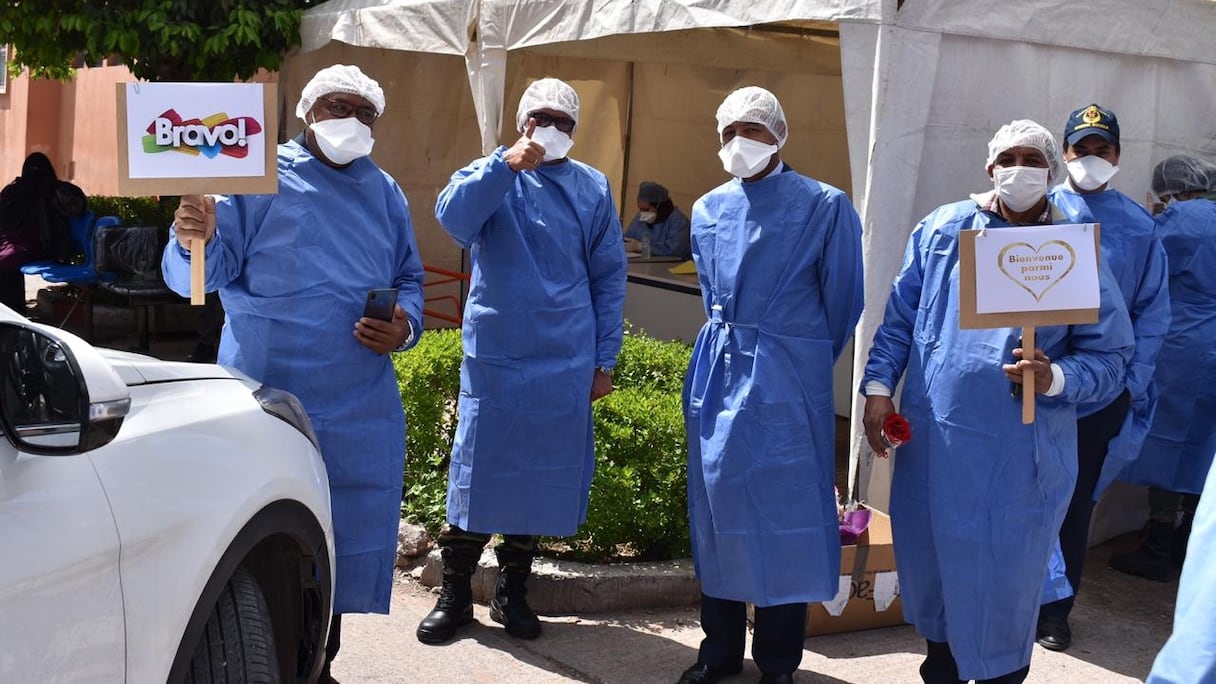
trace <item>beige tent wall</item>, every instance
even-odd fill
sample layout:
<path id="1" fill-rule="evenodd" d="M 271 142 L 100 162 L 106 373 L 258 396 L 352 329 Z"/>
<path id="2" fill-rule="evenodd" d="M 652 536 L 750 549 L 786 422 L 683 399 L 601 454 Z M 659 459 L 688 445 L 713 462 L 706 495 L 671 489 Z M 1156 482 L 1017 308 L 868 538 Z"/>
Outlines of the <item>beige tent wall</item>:
<path id="1" fill-rule="evenodd" d="M 301 132 L 303 124 L 294 111 L 303 87 L 319 69 L 337 63 L 358 65 L 365 73 L 377 80 L 385 91 L 386 111 L 374 128 L 376 144 L 371 157 L 400 184 L 408 200 L 423 263 L 455 271 L 462 270 L 461 249 L 443 230 L 433 215 L 438 193 L 446 184 L 452 173 L 480 155 L 480 138 L 463 57 L 457 56 L 363 48 L 332 42 L 319 50 L 293 55 L 285 63 L 280 75 L 285 108 L 283 127 L 290 138 Z M 426 289 L 427 298 L 461 294 L 457 285 L 447 285 Z M 450 301 L 428 303 L 429 307 L 449 314 L 455 311 Z M 428 318 L 427 326 L 444 326 L 450 324 Z"/>

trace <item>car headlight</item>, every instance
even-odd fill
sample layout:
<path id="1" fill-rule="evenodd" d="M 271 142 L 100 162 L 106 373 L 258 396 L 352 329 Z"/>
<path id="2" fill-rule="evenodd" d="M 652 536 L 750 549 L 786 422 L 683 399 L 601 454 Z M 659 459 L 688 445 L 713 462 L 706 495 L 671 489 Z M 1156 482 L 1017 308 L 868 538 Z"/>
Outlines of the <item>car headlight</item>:
<path id="1" fill-rule="evenodd" d="M 284 421 L 298 430 L 320 451 L 320 445 L 307 414 L 299 400 L 292 394 L 286 391 L 266 386 L 262 386 L 254 392 L 254 396 L 266 412 Z"/>

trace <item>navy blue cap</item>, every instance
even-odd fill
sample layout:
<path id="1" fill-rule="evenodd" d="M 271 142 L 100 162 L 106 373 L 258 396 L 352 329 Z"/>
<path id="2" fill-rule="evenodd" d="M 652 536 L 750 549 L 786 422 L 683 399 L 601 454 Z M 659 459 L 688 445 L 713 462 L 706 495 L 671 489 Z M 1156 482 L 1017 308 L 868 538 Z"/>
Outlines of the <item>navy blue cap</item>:
<path id="1" fill-rule="evenodd" d="M 1096 104 L 1092 104 L 1072 112 L 1066 124 L 1064 138 L 1069 147 L 1088 135 L 1098 135 L 1114 145 L 1119 145 L 1120 134 L 1118 121 L 1114 113 Z"/>

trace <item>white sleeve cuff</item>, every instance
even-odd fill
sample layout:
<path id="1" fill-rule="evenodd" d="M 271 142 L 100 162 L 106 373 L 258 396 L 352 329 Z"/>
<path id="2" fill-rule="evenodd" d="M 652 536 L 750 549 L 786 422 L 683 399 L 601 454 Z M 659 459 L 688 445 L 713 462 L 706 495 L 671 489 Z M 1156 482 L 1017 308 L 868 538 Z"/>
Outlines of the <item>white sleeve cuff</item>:
<path id="1" fill-rule="evenodd" d="M 415 337 L 414 329 L 411 321 L 407 317 L 407 324 L 409 327 L 409 336 L 392 351 L 397 352 L 402 352 L 407 350 L 412 342 L 414 341 Z"/>
<path id="2" fill-rule="evenodd" d="M 1045 393 L 1045 396 L 1053 397 L 1059 395 L 1063 391 L 1065 384 L 1065 377 L 1062 369 L 1057 363 L 1051 363 L 1052 382 L 1049 388 Z"/>
<path id="3" fill-rule="evenodd" d="M 863 389 L 865 396 L 883 396 L 888 397 L 892 396 L 892 390 L 880 381 L 872 380 L 865 384 Z"/>

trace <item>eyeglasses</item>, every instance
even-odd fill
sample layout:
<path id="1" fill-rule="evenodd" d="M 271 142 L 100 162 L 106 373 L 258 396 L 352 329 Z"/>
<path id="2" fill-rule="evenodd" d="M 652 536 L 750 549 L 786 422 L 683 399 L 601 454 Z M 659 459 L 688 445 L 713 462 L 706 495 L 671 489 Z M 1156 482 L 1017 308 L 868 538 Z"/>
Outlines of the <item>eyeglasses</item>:
<path id="1" fill-rule="evenodd" d="M 545 112 L 537 111 L 528 113 L 528 117 L 535 120 L 537 126 L 546 127 L 551 125 L 555 127 L 560 131 L 568 134 L 572 132 L 576 124 L 573 119 L 566 117 L 555 117 Z"/>
<path id="2" fill-rule="evenodd" d="M 324 105 L 329 114 L 336 118 L 347 118 L 354 115 L 357 120 L 364 124 L 369 126 L 373 124 L 379 115 L 375 109 L 371 107 L 357 107 L 343 101 L 324 96 L 318 98 Z"/>

